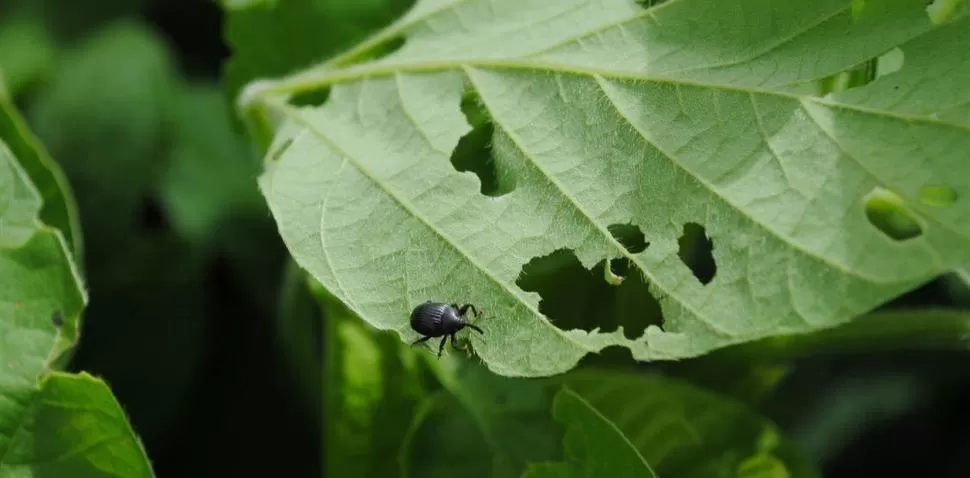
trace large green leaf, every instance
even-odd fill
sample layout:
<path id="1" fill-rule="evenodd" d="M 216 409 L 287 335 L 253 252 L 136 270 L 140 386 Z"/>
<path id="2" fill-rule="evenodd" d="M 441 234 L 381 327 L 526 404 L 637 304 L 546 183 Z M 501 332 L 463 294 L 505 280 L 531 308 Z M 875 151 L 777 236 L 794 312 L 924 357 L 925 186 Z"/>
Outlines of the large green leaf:
<path id="1" fill-rule="evenodd" d="M 566 387 L 557 394 L 553 406 L 554 417 L 568 426 L 565 441 L 568 461 L 532 465 L 523 476 L 528 478 L 557 477 L 655 477 L 655 474 L 643 457 L 624 434 L 598 410 L 581 397 Z"/>
<path id="2" fill-rule="evenodd" d="M 921 1 L 893 0 L 854 19 L 850 0 L 808 2 L 672 0 L 647 10 L 632 1 L 425 0 L 362 48 L 404 35 L 403 48 L 375 61 L 343 67 L 339 57 L 324 66 L 250 89 L 246 98 L 286 119 L 271 148 L 260 184 L 284 239 L 295 260 L 367 322 L 412 340 L 406 317 L 413 306 L 428 300 L 472 302 L 485 310 L 486 342 L 472 337 L 475 349 L 491 370 L 504 375 L 539 376 L 567 371 L 583 356 L 612 345 L 628 347 L 637 360 L 677 359 L 768 336 L 813 331 L 842 323 L 955 266 L 970 262 L 970 182 L 956 180 L 968 174 L 963 152 L 970 148 L 970 134 L 959 116 L 970 82 L 955 81 L 967 61 L 970 35 L 947 34 L 970 29 L 967 16 L 934 30 Z M 664 321 L 637 338 L 625 338 L 623 330 L 561 330 L 539 312 L 539 297 L 515 284 L 525 263 L 560 249 L 572 249 L 585 268 L 611 257 L 625 258 L 645 277 L 661 304 Z M 896 49 L 919 49 L 933 64 L 944 65 L 936 109 L 905 111 L 865 96 L 880 83 L 825 98 L 800 94 L 800 86 Z M 476 177 L 453 170 L 448 158 L 469 127 L 458 105 L 467 89 L 473 89 L 493 122 L 492 157 L 514 188 L 498 198 L 481 195 Z M 678 257 L 678 238 L 690 223 L 701 225 L 712 241 L 716 275 L 703 284 Z M 650 246 L 632 254 L 608 231 L 614 224 L 639 226 Z M 321 107 L 294 107 L 277 96 L 331 87 L 329 100 Z M 866 203 L 882 204 L 908 228 L 909 238 L 892 237 L 896 223 L 881 224 Z M 920 201 L 924 186 L 951 191 L 956 201 L 942 207 Z M 896 84 L 900 95 L 931 94 L 920 81 Z M 920 76 L 905 63 L 899 78 Z"/>
<path id="3" fill-rule="evenodd" d="M 87 375 L 70 375 L 53 371 L 63 365 L 65 354 L 76 343 L 81 312 L 88 300 L 61 231 L 42 224 L 38 219 L 42 206 L 42 196 L 4 142 L 0 140 L 0 338 L 0 417 L 0 476 L 34 477 L 53 476 L 97 477 L 104 476 L 153 477 L 143 449 L 131 429 L 120 407 L 104 383 Z"/>

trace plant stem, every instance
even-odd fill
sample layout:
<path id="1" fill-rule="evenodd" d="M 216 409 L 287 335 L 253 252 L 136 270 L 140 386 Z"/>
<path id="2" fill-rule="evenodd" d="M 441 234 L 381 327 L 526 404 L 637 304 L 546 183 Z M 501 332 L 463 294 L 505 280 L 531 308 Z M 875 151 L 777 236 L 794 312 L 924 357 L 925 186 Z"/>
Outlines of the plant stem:
<path id="1" fill-rule="evenodd" d="M 764 359 L 787 359 L 827 353 L 865 353 L 905 349 L 929 350 L 955 350 L 970 349 L 970 310 L 929 309 L 925 310 L 903 310 L 875 312 L 858 317 L 843 325 L 811 333 L 773 337 L 727 348 L 713 353 L 725 358 Z"/>

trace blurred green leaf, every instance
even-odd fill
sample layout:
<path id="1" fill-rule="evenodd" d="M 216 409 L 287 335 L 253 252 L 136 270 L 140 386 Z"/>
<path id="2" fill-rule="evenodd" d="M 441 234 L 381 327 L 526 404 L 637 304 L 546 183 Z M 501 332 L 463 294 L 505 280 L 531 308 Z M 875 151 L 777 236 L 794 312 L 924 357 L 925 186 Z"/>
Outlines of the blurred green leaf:
<path id="1" fill-rule="evenodd" d="M 41 9 L 51 28 L 61 40 L 71 41 L 99 28 L 105 24 L 123 17 L 137 14 L 146 2 L 142 0 L 100 0 L 93 2 L 79 2 L 75 0 L 26 0 L 35 4 Z"/>
<path id="2" fill-rule="evenodd" d="M 64 169 L 75 189 L 84 226 L 89 257 L 115 254 L 120 241 L 131 240 L 138 212 L 149 193 L 166 157 L 166 120 L 173 98 L 175 72 L 163 41 L 140 23 L 122 22 L 107 27 L 65 55 L 48 88 L 38 95 L 28 114 L 37 134 Z"/>
<path id="3" fill-rule="evenodd" d="M 0 448 L 0 476 L 95 478 L 113 476 L 129 478 L 154 477 L 153 471 L 141 443 L 128 423 L 121 407 L 104 382 L 85 373 L 76 375 L 54 372 L 41 380 L 40 388 L 31 406 L 26 409 L 20 427 L 5 448 Z"/>
<path id="4" fill-rule="evenodd" d="M 833 458 L 866 431 L 886 421 L 910 411 L 918 404 L 926 402 L 929 385 L 926 380 L 902 373 L 895 373 L 888 376 L 874 375 L 870 372 L 869 376 L 858 376 L 839 381 L 827 380 L 823 387 L 817 387 L 813 394 L 804 394 L 804 399 L 810 402 L 790 428 L 792 438 L 797 441 L 803 453 L 818 463 L 824 463 Z"/>
<path id="5" fill-rule="evenodd" d="M 567 375 L 564 384 L 580 395 L 624 433 L 659 476 L 724 477 L 749 476 L 776 476 L 779 464 L 787 477 L 817 477 L 817 473 L 809 463 L 797 453 L 792 443 L 781 435 L 776 426 L 738 402 L 672 379 L 655 376 L 620 373 L 603 370 L 581 370 Z"/>
<path id="6" fill-rule="evenodd" d="M 51 371 L 64 365 L 66 354 L 77 341 L 80 317 L 87 298 L 61 232 L 38 221 L 43 198 L 5 143 L 0 140 L 0 339 L 0 436 L 8 437 L 0 445 L 0 475 L 24 477 L 62 476 L 83 477 L 118 476 L 145 477 L 153 476 L 145 454 L 108 387 L 102 382 L 84 374 L 77 376 Z"/>
<path id="7" fill-rule="evenodd" d="M 48 88 L 38 91 L 28 114 L 39 137 L 62 166 L 76 193 L 85 235 L 86 274 L 93 296 L 86 314 L 84 340 L 76 352 L 74 366 L 106 378 L 130 415 L 133 423 L 149 447 L 160 451 L 170 442 L 173 426 L 187 405 L 194 378 L 201 369 L 207 309 L 205 252 L 167 228 L 160 184 L 174 144 L 198 155 L 194 136 L 176 135 L 175 114 L 192 114 L 180 101 L 178 77 L 164 41 L 143 23 L 124 21 L 106 26 L 64 53 Z"/>
<path id="8" fill-rule="evenodd" d="M 655 477 L 655 474 L 643 457 L 624 434 L 599 411 L 577 394 L 567 388 L 563 388 L 556 396 L 553 405 L 553 414 L 557 420 L 565 424 L 567 428 L 564 440 L 566 455 L 566 462 L 549 462 L 531 465 L 523 476 L 529 478 L 587 477 L 591 478 L 606 477 Z"/>
<path id="9" fill-rule="evenodd" d="M 30 130 L 28 125 L 9 99 L 0 95 L 0 137 L 8 146 L 41 194 L 43 203 L 39 218 L 45 223 L 60 230 L 67 238 L 72 254 L 79 266 L 82 264 L 83 240 L 78 211 L 72 192 L 71 187 L 59 165 L 50 157 L 45 148 Z"/>
<path id="10" fill-rule="evenodd" d="M 407 476 L 425 478 L 467 476 L 519 477 L 529 462 L 551 460 L 560 454 L 562 432 L 561 427 L 551 421 L 549 412 L 556 389 L 550 386 L 554 381 L 507 378 L 495 375 L 476 363 L 443 359 L 438 364 L 431 350 L 424 350 L 439 380 L 444 386 L 438 407 L 428 414 L 421 423 L 417 424 L 414 436 L 405 444 L 403 466 L 407 471 Z"/>
<path id="11" fill-rule="evenodd" d="M 580 396 L 618 428 L 659 476 L 727 477 L 744 476 L 816 477 L 816 472 L 774 425 L 739 402 L 674 380 L 650 375 L 594 369 L 583 369 L 547 379 L 506 378 L 492 374 L 483 367 L 469 364 L 451 369 L 443 358 L 443 365 L 433 368 L 446 389 L 437 393 L 421 409 L 402 449 L 402 466 L 410 477 L 480 476 L 485 477 L 519 477 L 531 462 L 536 473 L 562 469 L 560 465 L 546 464 L 561 457 L 562 428 L 548 417 L 555 393 L 564 385 Z M 575 456 L 568 449 L 565 457 Z"/>
<path id="12" fill-rule="evenodd" d="M 267 210 L 255 184 L 260 170 L 259 160 L 238 132 L 233 130 L 224 95 L 213 85 L 188 85 L 180 91 L 174 102 L 172 121 L 173 131 L 171 160 L 162 180 L 161 190 L 167 213 L 174 228 L 184 237 L 196 243 L 211 236 L 225 219 L 230 216 L 255 210 L 261 213 Z"/>
<path id="13" fill-rule="evenodd" d="M 0 14 L 0 73 L 10 95 L 15 96 L 43 76 L 52 68 L 56 52 L 54 41 L 39 16 L 24 11 L 14 13 L 5 19 Z"/>
<path id="14" fill-rule="evenodd" d="M 324 382 L 325 406 L 325 440 L 326 476 L 354 477 L 377 476 L 385 477 L 398 476 L 399 468 L 394 459 L 431 384 L 426 379 L 422 362 L 416 351 L 403 344 L 393 335 L 376 331 L 351 313 L 317 284 L 313 290 L 325 315 L 326 325 L 324 334 L 326 355 L 325 360 L 326 374 Z"/>
<path id="15" fill-rule="evenodd" d="M 839 326 L 806 334 L 781 335 L 726 348 L 712 353 L 699 360 L 715 362 L 725 360 L 786 360 L 794 358 L 816 356 L 827 353 L 894 351 L 913 350 L 967 350 L 970 346 L 970 337 L 966 334 L 970 327 L 970 311 L 958 309 L 928 308 L 902 308 L 882 310 L 863 315 Z"/>

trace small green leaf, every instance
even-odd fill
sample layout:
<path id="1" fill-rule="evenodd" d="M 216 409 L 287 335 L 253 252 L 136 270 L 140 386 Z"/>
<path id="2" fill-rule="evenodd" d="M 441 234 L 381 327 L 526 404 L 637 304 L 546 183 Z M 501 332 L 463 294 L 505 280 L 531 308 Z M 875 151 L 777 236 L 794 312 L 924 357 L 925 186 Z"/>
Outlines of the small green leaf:
<path id="1" fill-rule="evenodd" d="M 5 447 L 0 446 L 0 475 L 29 478 L 58 477 L 96 478 L 101 477 L 150 478 L 155 475 L 141 443 L 130 426 L 120 405 L 104 382 L 85 373 L 76 375 L 54 372 L 41 381 L 40 388 L 22 417 L 20 427 Z"/>
<path id="2" fill-rule="evenodd" d="M 625 435 L 605 416 L 579 395 L 564 387 L 556 396 L 553 405 L 553 416 L 567 427 L 565 440 L 566 461 L 561 463 L 533 465 L 523 474 L 524 478 L 590 477 L 625 477 L 636 478 L 657 476 L 644 458 Z"/>
<path id="3" fill-rule="evenodd" d="M 8 98 L 0 97 L 0 139 L 7 144 L 41 194 L 43 207 L 40 212 L 40 219 L 45 223 L 60 230 L 66 236 L 73 256 L 80 266 L 83 250 L 83 237 L 81 229 L 79 215 L 70 184 L 57 162 L 48 154 L 46 149 L 31 131 L 26 122 Z"/>

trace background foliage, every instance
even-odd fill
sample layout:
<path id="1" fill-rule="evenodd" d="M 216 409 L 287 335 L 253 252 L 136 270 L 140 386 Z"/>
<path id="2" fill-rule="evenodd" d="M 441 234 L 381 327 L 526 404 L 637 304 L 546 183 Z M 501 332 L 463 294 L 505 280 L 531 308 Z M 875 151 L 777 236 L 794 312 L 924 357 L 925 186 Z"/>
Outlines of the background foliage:
<path id="1" fill-rule="evenodd" d="M 965 1 L 936 1 L 927 15 L 922 0 L 827 1 L 788 10 L 783 2 L 707 2 L 672 0 L 646 17 L 644 9 L 663 2 L 599 2 L 610 7 L 585 12 L 580 2 L 467 2 L 383 0 L 111 1 L 11 0 L 0 5 L 0 431 L 0 476 L 257 476 L 285 472 L 291 476 L 842 476 L 889 472 L 963 477 L 970 469 L 970 383 L 963 372 L 970 291 L 966 283 L 966 181 L 953 183 L 966 163 L 968 89 L 960 79 L 970 68 Z M 688 134 L 708 139 L 673 156 L 709 183 L 693 190 L 683 183 L 659 196 L 707 204 L 706 222 L 671 206 L 671 219 L 653 217 L 657 203 L 623 206 L 624 220 L 591 220 L 610 248 L 575 242 L 581 223 L 529 241 L 490 270 L 468 253 L 445 262 L 502 277 L 511 293 L 490 291 L 476 278 L 451 280 L 451 293 L 430 281 L 422 297 L 400 297 L 391 283 L 406 269 L 393 253 L 379 271 L 326 273 L 297 239 L 321 224 L 292 207 L 333 189 L 345 203 L 368 206 L 383 193 L 420 193 L 407 187 L 355 188 L 355 181 L 326 182 L 327 151 L 314 141 L 328 139 L 380 176 L 393 177 L 400 162 L 428 158 L 408 184 L 446 184 L 423 206 L 435 232 L 484 251 L 521 231 L 485 230 L 473 214 L 450 223 L 437 207 L 468 197 L 481 212 L 512 197 L 520 207 L 507 223 L 523 227 L 536 217 L 520 198 L 542 179 L 529 164 L 556 171 L 559 188 L 597 175 L 570 177 L 562 162 L 612 150 L 618 178 L 630 152 L 675 144 Z M 906 197 L 876 191 L 857 216 L 788 235 L 751 260 L 744 247 L 765 235 L 729 218 L 737 212 L 769 223 L 774 206 L 796 207 L 795 199 L 765 203 L 713 186 L 718 162 L 699 161 L 708 150 L 739 158 L 729 139 L 744 136 L 742 112 L 752 103 L 767 126 L 795 127 L 781 154 L 827 157 L 806 123 L 784 125 L 784 107 L 796 104 L 836 124 L 837 144 L 895 185 L 950 180 L 952 188 L 908 188 Z M 789 313 L 784 307 L 750 308 L 722 285 L 738 266 L 812 250 L 824 265 L 808 265 L 800 294 L 817 299 L 815 321 L 809 327 L 765 328 L 758 322 Z M 451 350 L 439 361 L 426 349 L 408 347 L 407 312 L 430 293 L 486 304 L 486 342 L 463 342 L 475 355 Z M 672 96 L 634 84 L 602 80 L 618 74 L 658 75 L 680 87 L 680 122 L 648 124 L 646 140 L 629 141 L 599 111 L 612 104 L 632 118 Z M 410 226 L 389 214 L 358 229 L 351 208 L 332 235 L 345 262 L 383 260 Z M 705 323 L 740 328 L 730 341 L 683 323 L 697 341 L 640 349 L 631 341 L 655 325 L 673 332 L 671 320 L 686 303 Z M 537 80 L 549 62 L 597 71 L 613 103 L 582 96 L 591 75 Z M 806 209 L 841 210 L 873 186 L 864 180 Z M 539 198 L 595 206 L 611 198 L 543 186 Z M 738 6 L 777 12 L 775 27 L 752 25 L 729 14 Z M 516 162 L 511 132 L 535 140 L 531 162 Z M 785 17 L 801 32 L 783 48 L 758 50 L 785 31 Z M 555 326 L 587 339 L 583 349 L 553 342 Z M 712 121 L 705 103 L 716 96 L 736 121 Z M 582 25 L 607 24 L 600 36 L 571 49 Z M 420 154 L 407 129 L 419 130 L 441 149 Z M 543 103 L 573 127 L 545 131 Z M 429 261 L 418 261 L 410 280 L 436 279 Z M 392 122 L 398 104 L 417 118 L 412 126 Z M 788 171 L 818 189 L 816 169 Z M 813 241 L 827 234 L 850 246 L 828 249 Z M 543 157 L 542 140 L 573 154 Z M 711 94 L 711 85 L 735 87 L 741 96 Z M 453 81 L 457 71 L 477 80 L 472 90 Z M 324 132 L 300 136 L 300 120 Z M 687 360 L 635 363 L 667 354 Z M 657 46 L 693 45 L 666 56 Z M 736 31 L 749 32 L 742 43 L 724 41 Z M 919 138 L 924 149 L 909 148 L 902 138 Z M 579 98 L 577 104 L 556 104 L 555 96 Z M 548 47 L 546 58 L 518 56 Z M 371 164 L 368 148 L 386 152 Z M 856 164 L 839 155 L 835 169 Z M 533 305 L 529 314 L 503 304 Z M 540 343 L 531 363 L 523 352 Z M 523 72 L 501 73 L 502 62 Z M 381 78 L 398 72 L 395 86 Z"/>

